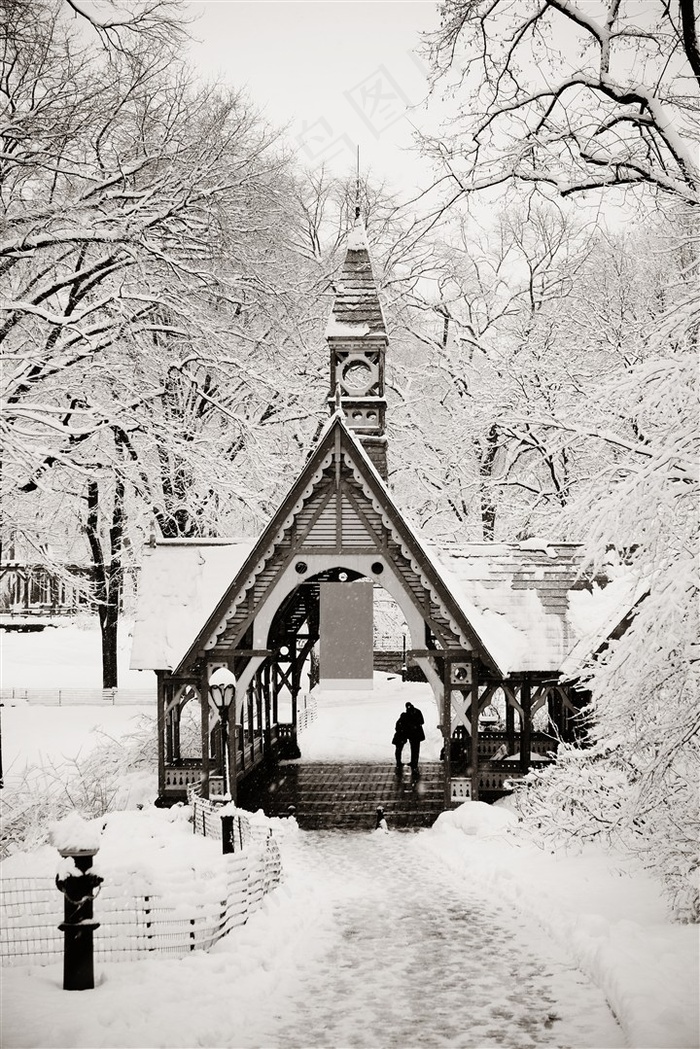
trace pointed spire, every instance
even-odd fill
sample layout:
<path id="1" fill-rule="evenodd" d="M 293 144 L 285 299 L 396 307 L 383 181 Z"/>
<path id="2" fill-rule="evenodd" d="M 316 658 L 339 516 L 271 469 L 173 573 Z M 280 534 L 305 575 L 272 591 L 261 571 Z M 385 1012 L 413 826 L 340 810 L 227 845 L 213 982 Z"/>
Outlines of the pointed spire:
<path id="1" fill-rule="evenodd" d="M 358 143 L 357 148 L 357 156 L 356 179 L 356 193 L 355 216 L 356 221 L 360 218 L 361 214 L 360 201 L 360 147 Z"/>
<path id="2" fill-rule="evenodd" d="M 386 339 L 386 327 L 373 273 L 366 230 L 362 218 L 357 218 L 348 236 L 346 258 L 335 288 L 336 293 L 326 333 L 327 337 L 344 335 L 349 337 L 382 336 Z"/>

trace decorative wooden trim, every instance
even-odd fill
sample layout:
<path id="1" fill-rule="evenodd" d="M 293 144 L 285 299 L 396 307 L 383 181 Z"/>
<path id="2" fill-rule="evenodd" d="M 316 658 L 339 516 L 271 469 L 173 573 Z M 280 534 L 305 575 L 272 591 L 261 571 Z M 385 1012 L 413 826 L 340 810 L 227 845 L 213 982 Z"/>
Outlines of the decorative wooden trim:
<path id="1" fill-rule="evenodd" d="M 330 486 L 325 496 L 321 498 L 319 505 L 314 512 L 306 529 L 302 533 L 296 532 L 295 541 L 292 545 L 293 549 L 298 552 L 300 548 L 304 546 L 305 540 L 308 537 L 335 494 L 335 489 Z M 298 515 L 296 515 L 294 524 L 298 521 Z"/>

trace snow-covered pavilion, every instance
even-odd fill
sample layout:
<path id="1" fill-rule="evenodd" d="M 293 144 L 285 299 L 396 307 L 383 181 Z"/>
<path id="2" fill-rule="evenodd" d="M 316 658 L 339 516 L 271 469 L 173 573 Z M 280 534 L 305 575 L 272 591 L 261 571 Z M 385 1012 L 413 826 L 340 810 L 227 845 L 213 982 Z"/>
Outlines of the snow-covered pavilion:
<path id="1" fill-rule="evenodd" d="M 456 796 L 490 797 L 502 790 L 504 779 L 529 768 L 535 752 L 555 751 L 557 738 L 572 739 L 583 698 L 571 684 L 583 662 L 621 629 L 638 596 L 629 580 L 593 581 L 582 576 L 580 546 L 530 541 L 515 544 L 478 542 L 444 550 L 429 544 L 407 520 L 388 487 L 384 366 L 388 340 L 363 224 L 358 218 L 350 237 L 326 335 L 330 352 L 330 417 L 302 470 L 260 537 L 255 542 L 227 539 L 156 541 L 147 552 L 141 574 L 131 666 L 155 671 L 158 679 L 159 793 L 162 804 L 183 798 L 188 784 L 201 782 L 206 796 L 225 779 L 235 799 L 237 785 L 263 763 L 297 756 L 297 705 L 312 658 L 319 653 L 322 687 L 372 687 L 372 591 L 382 586 L 402 611 L 407 637 L 406 662 L 419 668 L 431 686 L 444 739 L 445 806 Z M 181 714 L 190 701 L 200 708 L 201 756 L 182 758 L 180 736 Z M 230 673 L 232 700 L 229 707 L 211 689 L 213 675 L 223 667 Z M 484 726 L 483 714 L 498 698 L 505 716 L 500 736 Z M 533 717 L 546 713 L 547 733 L 533 734 Z M 492 761 L 498 747 L 511 764 Z M 280 720 L 286 699 L 292 715 Z"/>

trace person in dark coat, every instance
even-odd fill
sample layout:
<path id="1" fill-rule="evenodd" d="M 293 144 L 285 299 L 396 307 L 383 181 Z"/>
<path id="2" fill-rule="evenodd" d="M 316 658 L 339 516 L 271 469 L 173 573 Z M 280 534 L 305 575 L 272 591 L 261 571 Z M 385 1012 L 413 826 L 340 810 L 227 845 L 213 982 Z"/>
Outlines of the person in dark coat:
<path id="1" fill-rule="evenodd" d="M 411 703 L 407 701 L 406 706 L 406 710 L 399 720 L 404 719 L 404 724 L 406 731 L 407 739 L 410 745 L 410 758 L 411 768 L 414 773 L 418 771 L 420 744 L 425 738 L 424 727 L 424 720 L 422 712 Z"/>
<path id="2" fill-rule="evenodd" d="M 423 726 L 424 722 L 422 712 L 411 703 L 407 701 L 406 709 L 400 716 L 396 723 L 394 736 L 392 742 L 395 748 L 397 770 L 402 768 L 402 757 L 403 747 L 407 741 L 410 745 L 410 760 L 411 768 L 415 773 L 418 769 L 420 744 L 425 738 Z"/>
<path id="3" fill-rule="evenodd" d="M 402 756 L 403 749 L 409 737 L 409 731 L 410 725 L 405 711 L 399 717 L 395 726 L 395 730 L 392 742 L 395 748 L 396 764 L 397 770 L 403 769 Z"/>

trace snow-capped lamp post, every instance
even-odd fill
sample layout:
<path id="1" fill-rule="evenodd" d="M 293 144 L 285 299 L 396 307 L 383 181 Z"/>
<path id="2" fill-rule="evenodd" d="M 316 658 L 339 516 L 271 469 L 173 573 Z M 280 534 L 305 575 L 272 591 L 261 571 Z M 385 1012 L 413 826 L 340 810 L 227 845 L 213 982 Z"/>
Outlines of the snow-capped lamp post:
<path id="1" fill-rule="evenodd" d="M 231 774 L 235 775 L 235 767 L 232 771 L 231 754 L 229 744 L 229 709 L 235 695 L 236 678 L 227 667 L 220 667 L 212 673 L 209 679 L 209 695 L 218 712 L 221 729 L 222 773 L 222 793 L 224 800 L 231 801 Z"/>
<path id="2" fill-rule="evenodd" d="M 63 990 L 94 989 L 94 952 L 93 933 L 100 923 L 93 921 L 93 900 L 104 879 L 91 870 L 93 858 L 99 850 L 100 830 L 95 821 L 87 822 L 76 812 L 51 826 L 51 842 L 63 859 L 55 879 L 57 887 L 64 894 L 64 921 L 58 926 L 64 933 Z"/>

